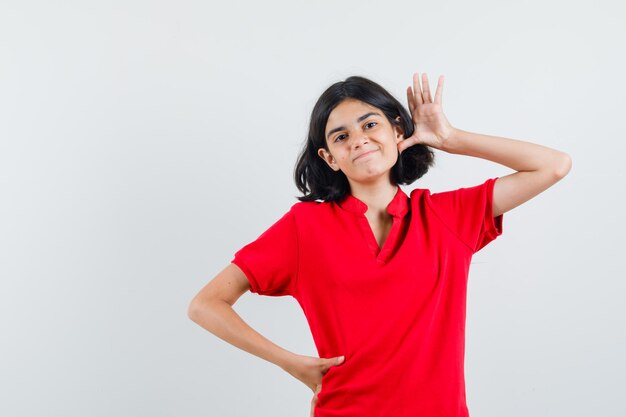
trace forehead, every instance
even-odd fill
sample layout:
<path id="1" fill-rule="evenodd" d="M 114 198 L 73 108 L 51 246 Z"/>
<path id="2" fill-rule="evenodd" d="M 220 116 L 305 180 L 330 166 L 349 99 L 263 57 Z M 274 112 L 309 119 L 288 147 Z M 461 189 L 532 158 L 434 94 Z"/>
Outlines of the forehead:
<path id="1" fill-rule="evenodd" d="M 369 112 L 375 112 L 383 116 L 383 112 L 378 108 L 356 99 L 346 99 L 336 106 L 331 112 L 328 118 L 325 131 L 327 132 L 335 127 L 344 126 L 355 123 L 358 117 Z"/>

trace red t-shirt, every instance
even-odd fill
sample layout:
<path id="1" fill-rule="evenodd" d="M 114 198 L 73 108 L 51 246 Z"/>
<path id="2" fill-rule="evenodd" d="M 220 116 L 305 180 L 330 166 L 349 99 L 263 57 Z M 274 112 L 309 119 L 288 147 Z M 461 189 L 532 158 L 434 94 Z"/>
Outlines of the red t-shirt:
<path id="1" fill-rule="evenodd" d="M 314 417 L 467 417 L 464 369 L 466 293 L 470 260 L 475 253 L 502 233 L 503 215 L 493 218 L 492 199 L 496 176 L 477 186 L 432 194 L 428 189 L 413 189 L 408 197 L 400 187 L 386 209 L 393 217 L 393 225 L 381 251 L 365 215 L 367 205 L 350 194 L 341 202 L 297 202 L 275 223 L 255 240 L 236 252 L 232 261 L 247 275 L 253 293 L 271 296 L 293 295 L 303 309 L 320 357 L 326 358 L 345 355 L 345 360 L 340 366 L 334 366 L 324 375 Z"/>

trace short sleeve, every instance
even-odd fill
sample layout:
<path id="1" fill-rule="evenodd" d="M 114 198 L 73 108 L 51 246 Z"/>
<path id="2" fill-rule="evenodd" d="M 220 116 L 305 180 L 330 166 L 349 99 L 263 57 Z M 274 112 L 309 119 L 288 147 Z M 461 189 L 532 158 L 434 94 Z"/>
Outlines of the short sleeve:
<path id="1" fill-rule="evenodd" d="M 471 249 L 473 253 L 477 252 L 486 245 L 497 237 L 502 234 L 503 214 L 493 218 L 493 190 L 495 182 L 499 177 L 487 179 L 484 183 L 472 187 L 462 188 L 455 190 L 435 193 L 430 196 L 431 207 L 437 212 L 443 223 L 447 225 L 455 235 Z"/>
<path id="2" fill-rule="evenodd" d="M 250 283 L 251 291 L 260 295 L 277 296 L 292 295 L 291 289 L 296 278 L 298 263 L 298 240 L 293 208 L 272 225 L 255 240 L 249 243 L 236 252 L 231 262 L 238 266 L 246 275 Z"/>

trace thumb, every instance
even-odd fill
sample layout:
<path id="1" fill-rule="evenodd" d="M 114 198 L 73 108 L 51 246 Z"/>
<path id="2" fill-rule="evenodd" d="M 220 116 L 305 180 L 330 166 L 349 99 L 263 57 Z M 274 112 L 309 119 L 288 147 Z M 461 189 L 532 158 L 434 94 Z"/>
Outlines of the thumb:
<path id="1" fill-rule="evenodd" d="M 345 356 L 338 356 L 340 357 L 329 358 L 325 359 L 323 363 L 324 363 L 322 373 L 325 375 L 332 367 L 340 365 L 345 360 Z"/>
<path id="2" fill-rule="evenodd" d="M 345 358 L 345 356 L 341 355 L 343 356 L 336 357 L 332 359 L 334 363 L 332 364 L 338 365 L 344 362 Z"/>

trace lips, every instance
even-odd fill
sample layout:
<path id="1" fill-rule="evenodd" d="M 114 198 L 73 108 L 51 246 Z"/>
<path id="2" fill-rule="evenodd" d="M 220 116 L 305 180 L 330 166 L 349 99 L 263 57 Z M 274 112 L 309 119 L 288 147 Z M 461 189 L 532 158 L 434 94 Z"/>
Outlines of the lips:
<path id="1" fill-rule="evenodd" d="M 356 160 L 362 157 L 374 152 L 378 150 L 379 149 L 375 149 L 373 150 L 367 151 L 361 154 L 354 159 L 355 160 Z"/>

